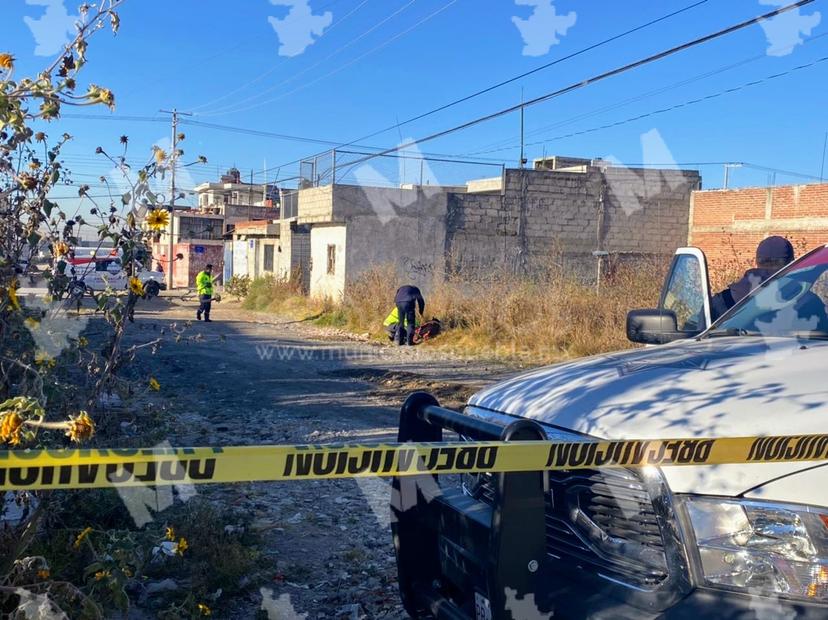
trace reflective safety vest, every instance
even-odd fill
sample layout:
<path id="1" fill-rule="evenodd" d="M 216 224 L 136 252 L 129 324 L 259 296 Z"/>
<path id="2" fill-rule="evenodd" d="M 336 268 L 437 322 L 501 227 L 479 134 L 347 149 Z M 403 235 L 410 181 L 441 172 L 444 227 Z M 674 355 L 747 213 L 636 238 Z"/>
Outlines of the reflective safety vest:
<path id="1" fill-rule="evenodd" d="M 201 271 L 196 278 L 196 284 L 198 295 L 208 295 L 212 297 L 213 293 L 213 283 L 212 276 L 204 271 Z"/>
<path id="2" fill-rule="evenodd" d="M 397 308 L 395 306 L 390 313 L 386 318 L 383 323 L 383 327 L 388 327 L 399 323 L 399 317 Z M 415 326 L 418 326 L 420 323 L 419 317 L 415 313 Z"/>

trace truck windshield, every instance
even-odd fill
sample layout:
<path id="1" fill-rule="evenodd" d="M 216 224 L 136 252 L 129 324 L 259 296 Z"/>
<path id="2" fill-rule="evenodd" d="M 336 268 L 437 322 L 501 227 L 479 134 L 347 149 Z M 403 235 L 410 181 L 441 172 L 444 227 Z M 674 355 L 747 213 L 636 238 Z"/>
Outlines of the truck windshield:
<path id="1" fill-rule="evenodd" d="M 828 339 L 828 254 L 828 247 L 823 247 L 803 257 L 763 284 L 710 331 L 706 336 L 742 335 Z"/>

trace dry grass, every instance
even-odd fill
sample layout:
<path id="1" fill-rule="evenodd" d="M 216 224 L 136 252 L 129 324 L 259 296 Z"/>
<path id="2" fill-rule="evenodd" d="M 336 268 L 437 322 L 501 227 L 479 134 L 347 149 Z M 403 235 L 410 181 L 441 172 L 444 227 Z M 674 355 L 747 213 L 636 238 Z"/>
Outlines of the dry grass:
<path id="1" fill-rule="evenodd" d="M 666 266 L 642 261 L 616 267 L 604 280 L 600 292 L 555 267 L 534 278 L 516 276 L 505 271 L 472 278 L 452 277 L 432 285 L 426 300 L 426 318 L 439 317 L 446 329 L 440 337 L 423 345 L 465 356 L 543 363 L 630 347 L 625 335 L 625 319 L 629 309 L 656 306 Z M 301 319 L 314 317 L 317 324 L 339 327 L 381 339 L 385 338 L 382 321 L 393 306 L 393 297 L 397 284 L 394 265 L 387 265 L 370 269 L 349 284 L 347 301 L 340 303 L 310 300 L 300 294 L 296 283 L 267 279 L 253 282 L 244 308 L 271 311 Z"/>
<path id="2" fill-rule="evenodd" d="M 253 280 L 250 284 L 248 293 L 244 299 L 242 307 L 248 310 L 263 311 L 283 315 L 296 319 L 303 320 L 332 310 L 331 304 L 313 301 L 304 296 L 301 281 L 296 273 L 289 278 L 281 278 L 270 275 Z"/>
<path id="3" fill-rule="evenodd" d="M 450 281 L 434 289 L 426 314 L 440 317 L 449 328 L 445 337 L 433 344 L 488 357 L 505 357 L 541 362 L 550 362 L 630 347 L 625 335 L 626 313 L 632 308 L 652 307 L 656 304 L 663 277 L 656 265 L 642 263 L 637 265 L 621 266 L 603 283 L 600 291 L 555 268 L 538 278 L 518 278 L 506 273 L 493 274 L 474 282 Z"/>

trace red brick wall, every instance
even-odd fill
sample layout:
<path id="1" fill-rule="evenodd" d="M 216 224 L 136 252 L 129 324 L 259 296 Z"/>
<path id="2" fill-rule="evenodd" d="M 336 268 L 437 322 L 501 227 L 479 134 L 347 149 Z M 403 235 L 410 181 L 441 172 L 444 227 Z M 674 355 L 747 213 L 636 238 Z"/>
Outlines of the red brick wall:
<path id="1" fill-rule="evenodd" d="M 204 267 L 208 263 L 212 263 L 214 267 L 214 274 L 222 274 L 222 268 L 224 248 L 223 243 L 215 244 L 201 244 L 179 243 L 174 245 L 174 256 L 181 253 L 184 258 L 173 262 L 173 282 L 175 288 L 191 288 L 195 286 L 195 277 Z M 152 248 L 153 254 L 152 266 L 155 267 L 156 262 L 160 262 L 165 271 L 168 269 L 167 252 L 167 244 L 155 243 Z"/>
<path id="2" fill-rule="evenodd" d="M 735 272 L 752 265 L 758 243 L 767 236 L 776 235 L 784 236 L 792 242 L 798 255 L 818 245 L 828 243 L 828 183 L 728 190 L 706 190 L 693 192 L 689 237 L 689 244 L 702 248 L 707 256 L 712 272 Z"/>

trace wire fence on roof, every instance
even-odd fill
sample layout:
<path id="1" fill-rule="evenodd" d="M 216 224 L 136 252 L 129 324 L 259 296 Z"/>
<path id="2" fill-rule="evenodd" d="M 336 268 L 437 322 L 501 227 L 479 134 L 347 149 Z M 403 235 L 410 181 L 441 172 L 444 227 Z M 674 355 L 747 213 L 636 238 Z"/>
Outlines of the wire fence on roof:
<path id="1" fill-rule="evenodd" d="M 300 161 L 298 188 L 303 189 L 334 184 L 380 187 L 464 186 L 471 180 L 501 176 L 504 165 L 499 163 L 429 156 L 425 156 L 413 149 L 394 153 L 378 154 L 363 150 L 336 149 Z"/>

